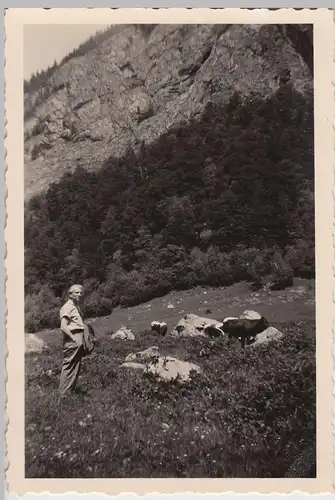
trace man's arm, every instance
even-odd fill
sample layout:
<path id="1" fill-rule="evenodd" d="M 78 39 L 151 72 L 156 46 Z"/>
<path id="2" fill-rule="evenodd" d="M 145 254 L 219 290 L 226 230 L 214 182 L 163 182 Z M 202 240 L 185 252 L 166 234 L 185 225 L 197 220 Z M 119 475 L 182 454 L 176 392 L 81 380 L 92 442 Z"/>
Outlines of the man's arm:
<path id="1" fill-rule="evenodd" d="M 61 329 L 71 340 L 75 341 L 76 339 L 74 335 L 72 333 L 68 327 L 68 319 L 65 317 L 64 316 L 61 320 Z"/>

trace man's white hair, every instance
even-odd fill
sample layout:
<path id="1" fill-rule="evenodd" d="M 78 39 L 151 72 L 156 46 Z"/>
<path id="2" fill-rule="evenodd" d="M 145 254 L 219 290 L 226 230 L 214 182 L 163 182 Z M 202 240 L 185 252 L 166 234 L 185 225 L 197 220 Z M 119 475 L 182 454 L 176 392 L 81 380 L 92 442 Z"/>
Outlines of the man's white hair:
<path id="1" fill-rule="evenodd" d="M 78 290 L 83 292 L 83 286 L 79 284 L 75 284 L 70 287 L 68 292 L 69 294 L 73 292 L 78 291 Z"/>

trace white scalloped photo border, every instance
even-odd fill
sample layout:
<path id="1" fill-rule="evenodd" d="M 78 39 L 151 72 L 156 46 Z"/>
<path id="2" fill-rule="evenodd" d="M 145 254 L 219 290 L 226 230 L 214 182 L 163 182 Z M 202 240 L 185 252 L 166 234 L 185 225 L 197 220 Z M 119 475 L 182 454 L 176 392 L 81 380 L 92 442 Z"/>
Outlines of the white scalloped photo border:
<path id="1" fill-rule="evenodd" d="M 318 341 L 317 352 L 320 360 L 317 377 L 318 420 L 323 422 L 318 431 L 318 441 L 323 447 L 322 453 L 318 448 L 317 479 L 300 480 L 280 479 L 272 480 L 258 479 L 170 479 L 166 480 L 144 479 L 46 480 L 24 479 L 24 446 L 22 422 L 24 415 L 23 397 L 24 393 L 24 378 L 20 364 L 24 358 L 23 323 L 24 300 L 23 293 L 23 247 L 22 242 L 23 216 L 23 105 L 22 80 L 23 47 L 22 28 L 25 23 L 49 23 L 70 24 L 79 22 L 106 24 L 107 17 L 117 23 L 221 23 L 273 23 L 312 22 L 316 28 L 314 52 L 315 70 L 315 140 L 316 161 L 323 174 L 316 173 L 316 247 L 317 279 L 316 296 L 319 301 L 317 308 L 317 331 L 328 331 L 331 316 L 335 337 L 335 317 L 333 313 L 333 290 L 330 267 L 335 266 L 330 247 L 330 235 L 333 225 L 330 221 L 331 202 L 329 196 L 330 185 L 335 185 L 330 179 L 330 147 L 335 175 L 334 147 L 335 107 L 334 95 L 330 94 L 335 83 L 334 61 L 335 47 L 335 28 L 333 12 L 328 9 L 247 9 L 173 8 L 67 9 L 20 8 L 7 10 L 5 17 L 5 228 L 5 303 L 6 341 L 5 353 L 6 371 L 6 454 L 5 463 L 7 496 L 18 498 L 24 495 L 25 499 L 50 496 L 68 500 L 88 493 L 90 498 L 104 498 L 108 495 L 128 496 L 145 495 L 148 499 L 157 493 L 174 494 L 174 499 L 192 494 L 192 498 L 212 494 L 241 496 L 268 493 L 275 495 L 289 494 L 295 499 L 296 492 L 329 494 L 334 491 L 334 437 L 335 411 L 333 399 L 335 392 L 335 381 L 332 377 L 335 359 L 335 344 L 325 334 L 323 342 Z M 320 56 L 328 58 L 326 65 Z M 331 363 L 329 351 L 334 355 Z M 318 238 L 318 234 L 323 238 L 322 243 Z"/>

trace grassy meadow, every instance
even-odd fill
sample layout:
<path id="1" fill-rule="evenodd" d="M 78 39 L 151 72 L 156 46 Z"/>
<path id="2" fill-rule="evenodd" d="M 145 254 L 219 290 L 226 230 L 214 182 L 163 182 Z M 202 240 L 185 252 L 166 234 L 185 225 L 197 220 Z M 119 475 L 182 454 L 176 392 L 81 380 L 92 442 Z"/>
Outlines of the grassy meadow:
<path id="1" fill-rule="evenodd" d="M 41 332 L 37 335 L 48 343 L 49 350 L 43 354 L 27 353 L 25 367 L 25 393 L 26 417 L 25 440 L 26 478 L 133 478 L 137 477 L 158 478 L 201 478 L 268 478 L 283 477 L 291 463 L 304 447 L 315 440 L 316 391 L 314 281 L 296 280 L 294 287 L 285 291 L 252 293 L 241 283 L 228 288 L 203 288 L 171 293 L 166 296 L 135 307 L 115 310 L 111 316 L 97 319 L 93 321 L 99 341 L 93 354 L 84 359 L 77 393 L 61 400 L 57 394 L 62 358 L 61 334 L 59 330 Z M 240 314 L 244 309 L 253 309 L 266 316 L 269 322 L 285 334 L 283 341 L 256 348 L 241 349 L 235 344 L 229 349 L 225 339 L 185 338 L 157 338 L 149 329 L 151 320 L 166 321 L 171 330 L 184 313 L 193 313 L 218 319 L 226 315 Z M 203 372 L 185 385 L 155 381 L 138 371 L 119 367 L 129 353 L 142 350 L 153 345 L 158 346 L 161 353 L 198 364 Z M 130 327 L 137 338 L 133 341 L 111 340 L 109 334 L 123 325 Z"/>

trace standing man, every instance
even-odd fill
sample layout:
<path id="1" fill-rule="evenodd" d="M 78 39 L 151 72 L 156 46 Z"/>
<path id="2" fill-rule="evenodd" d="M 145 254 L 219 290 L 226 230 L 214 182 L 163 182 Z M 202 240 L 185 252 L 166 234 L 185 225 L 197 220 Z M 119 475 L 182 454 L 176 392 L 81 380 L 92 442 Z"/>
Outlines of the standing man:
<path id="1" fill-rule="evenodd" d="M 62 396 L 75 389 L 81 366 L 81 362 L 82 358 L 85 354 L 84 343 L 84 335 L 85 325 L 83 321 L 80 306 L 83 296 L 83 286 L 79 285 L 72 285 L 68 292 L 69 299 L 62 307 L 60 311 L 61 329 L 63 333 L 63 346 L 64 356 L 59 389 Z"/>

